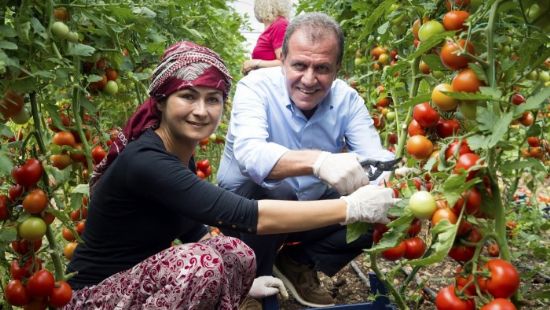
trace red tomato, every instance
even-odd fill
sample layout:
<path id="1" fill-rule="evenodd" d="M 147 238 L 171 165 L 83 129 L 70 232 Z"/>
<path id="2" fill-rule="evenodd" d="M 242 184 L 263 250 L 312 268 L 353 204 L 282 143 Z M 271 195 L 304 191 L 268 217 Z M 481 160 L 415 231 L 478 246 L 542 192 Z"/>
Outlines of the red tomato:
<path id="1" fill-rule="evenodd" d="M 454 11 L 450 11 L 444 15 L 443 19 L 443 23 L 444 27 L 447 31 L 456 30 L 466 30 L 468 26 L 464 25 L 465 22 L 468 18 L 470 14 L 466 11 L 456 10 Z"/>
<path id="2" fill-rule="evenodd" d="M 413 117 L 423 128 L 427 128 L 434 127 L 440 119 L 440 115 L 436 110 L 432 108 L 428 102 L 424 102 L 416 105 L 413 109 Z"/>
<path id="3" fill-rule="evenodd" d="M 426 133 L 423 127 L 414 119 L 409 123 L 408 128 L 408 135 L 411 136 L 420 135 L 424 136 Z"/>
<path id="4" fill-rule="evenodd" d="M 29 295 L 25 287 L 20 280 L 10 280 L 5 288 L 4 293 L 6 299 L 8 303 L 14 306 L 23 306 L 29 302 Z"/>
<path id="5" fill-rule="evenodd" d="M 426 245 L 425 243 L 421 238 L 417 237 L 413 237 L 405 240 L 404 241 L 406 247 L 405 252 L 403 256 L 407 259 L 414 259 L 422 257 L 426 249 Z"/>
<path id="6" fill-rule="evenodd" d="M 440 58 L 442 63 L 447 67 L 452 70 L 457 70 L 462 69 L 467 67 L 470 60 L 466 55 L 462 54 L 463 49 L 468 53 L 473 55 L 475 52 L 473 45 L 468 41 L 461 39 L 456 43 L 452 41 L 446 41 L 441 49 Z M 458 90 L 454 85 L 454 79 L 452 84 L 454 91 L 469 91 L 467 90 Z M 465 78 L 471 79 L 470 74 Z M 477 80 L 477 76 L 473 75 Z M 470 70 L 469 68 L 464 70 Z"/>
<path id="7" fill-rule="evenodd" d="M 462 219 L 459 225 L 459 227 L 457 231 L 457 236 L 464 236 L 469 233 L 473 226 L 471 223 L 463 219 Z"/>
<path id="8" fill-rule="evenodd" d="M 0 220 L 5 220 L 9 218 L 9 211 L 8 207 L 9 203 L 9 199 L 8 196 L 4 195 L 0 195 Z"/>
<path id="9" fill-rule="evenodd" d="M 17 259 L 15 259 L 11 262 L 10 267 L 10 275 L 12 279 L 20 280 L 24 278 L 22 277 L 28 276 L 28 274 L 29 270 L 24 268 L 24 266 L 20 266 L 20 265 Z"/>
<path id="10" fill-rule="evenodd" d="M 34 273 L 29 279 L 26 286 L 28 292 L 30 296 L 35 297 L 42 297 L 49 296 L 52 291 L 54 287 L 55 280 L 52 274 L 46 269 L 42 269 Z"/>
<path id="11" fill-rule="evenodd" d="M 476 247 L 470 247 L 463 245 L 454 245 L 450 250 L 448 254 L 449 256 L 457 261 L 461 262 L 465 262 L 470 260 L 474 256 L 475 248 Z"/>
<path id="12" fill-rule="evenodd" d="M 41 189 L 37 188 L 28 193 L 25 197 L 23 201 L 23 208 L 28 212 L 32 214 L 36 214 L 42 212 L 47 206 L 48 202 L 48 198 L 45 192 Z"/>
<path id="13" fill-rule="evenodd" d="M 473 300 L 468 299 L 466 300 L 460 299 L 455 293 L 455 285 L 450 285 L 443 288 L 437 294 L 435 302 L 437 310 L 474 310 L 475 308 Z"/>
<path id="14" fill-rule="evenodd" d="M 525 97 L 521 94 L 520 93 L 516 93 L 512 95 L 511 100 L 514 105 L 519 105 L 525 102 L 526 101 Z"/>
<path id="15" fill-rule="evenodd" d="M 429 139 L 422 135 L 416 135 L 411 137 L 407 141 L 406 148 L 408 153 L 412 155 L 415 159 L 420 160 L 426 159 L 432 154 L 433 150 L 433 144 Z"/>
<path id="16" fill-rule="evenodd" d="M 483 85 L 483 84 L 478 78 L 474 71 L 468 68 L 460 71 L 453 79 L 451 83 L 452 87 L 455 92 L 479 92 L 479 87 Z"/>
<path id="17" fill-rule="evenodd" d="M 198 170 L 197 169 L 196 174 L 200 179 L 205 179 L 207 178 L 205 174 L 202 170 Z"/>
<path id="18" fill-rule="evenodd" d="M 50 160 L 53 166 L 61 170 L 62 170 L 69 166 L 72 162 L 71 158 L 69 155 L 65 154 L 54 154 L 50 156 Z"/>
<path id="19" fill-rule="evenodd" d="M 529 146 L 534 147 L 539 147 L 540 145 L 540 139 L 538 137 L 534 136 L 531 136 L 527 138 L 527 143 L 528 141 Z"/>
<path id="20" fill-rule="evenodd" d="M 460 131 L 460 122 L 456 119 L 440 119 L 436 125 L 436 131 L 439 137 L 444 138 L 449 137 L 456 134 Z"/>
<path id="21" fill-rule="evenodd" d="M 420 219 L 414 218 L 409 227 L 407 231 L 408 236 L 412 237 L 416 236 L 420 233 L 421 229 L 421 223 Z"/>
<path id="22" fill-rule="evenodd" d="M 525 126 L 531 126 L 534 122 L 534 118 L 533 114 L 529 111 L 527 111 L 523 113 L 520 119 L 520 123 Z"/>
<path id="23" fill-rule="evenodd" d="M 49 296 L 49 305 L 53 307 L 62 307 L 66 305 L 71 300 L 72 296 L 72 289 L 68 283 L 64 281 L 57 281 L 53 290 Z"/>
<path id="24" fill-rule="evenodd" d="M 101 145 L 97 145 L 92 149 L 91 153 L 93 160 L 94 164 L 98 164 L 104 159 L 107 154 L 107 153 L 103 148 Z"/>
<path id="25" fill-rule="evenodd" d="M 105 70 L 105 74 L 107 78 L 109 81 L 113 80 L 113 81 L 117 79 L 118 75 L 118 71 L 112 68 L 108 68 L 106 69 Z"/>
<path id="26" fill-rule="evenodd" d="M 383 97 L 376 101 L 376 107 L 381 107 L 379 108 L 388 107 L 390 105 L 391 101 L 392 100 L 388 97 Z"/>
<path id="27" fill-rule="evenodd" d="M 16 115 L 23 109 L 24 105 L 24 97 L 21 95 L 13 91 L 8 89 L 5 93 L 3 99 L 0 99 L 0 114 L 2 114 L 4 119 L 7 119 Z"/>
<path id="28" fill-rule="evenodd" d="M 481 310 L 515 310 L 517 309 L 513 303 L 506 299 L 502 298 L 497 298 L 482 307 Z"/>
<path id="29" fill-rule="evenodd" d="M 21 185 L 24 187 L 29 188 L 35 185 L 40 179 L 43 173 L 43 168 L 41 164 L 37 159 L 33 158 L 29 158 L 23 165 L 14 167 L 11 173 L 16 183 Z"/>
<path id="30" fill-rule="evenodd" d="M 62 131 L 55 133 L 52 139 L 52 143 L 61 146 L 65 145 L 73 147 L 77 144 L 76 143 L 75 137 L 72 132 L 68 131 Z"/>
<path id="31" fill-rule="evenodd" d="M 382 252 L 382 256 L 386 259 L 392 261 L 402 258 L 405 253 L 406 249 L 406 245 L 404 241 L 402 241 L 396 246 L 392 248 L 390 248 Z"/>
<path id="32" fill-rule="evenodd" d="M 458 215 L 459 215 L 464 205 L 464 200 L 466 200 L 466 214 L 476 214 L 479 212 L 482 200 L 481 193 L 474 187 L 463 194 L 457 201 L 453 207 L 453 212 Z"/>
<path id="33" fill-rule="evenodd" d="M 22 194 L 24 190 L 23 186 L 19 184 L 14 184 L 9 188 L 8 193 L 10 201 L 15 202 Z"/>
<path id="34" fill-rule="evenodd" d="M 500 253 L 499 247 L 497 243 L 493 242 L 488 245 L 487 249 L 489 256 L 494 257 L 498 257 Z"/>
<path id="35" fill-rule="evenodd" d="M 391 144 L 396 144 L 398 140 L 397 134 L 395 133 L 390 133 L 388 136 L 388 142 Z"/>
<path id="36" fill-rule="evenodd" d="M 85 229 L 85 224 L 86 220 L 82 220 L 78 222 L 76 226 L 76 230 L 79 235 L 82 235 Z"/>
<path id="37" fill-rule="evenodd" d="M 210 165 L 210 164 L 208 159 L 204 159 L 197 162 L 196 165 L 197 169 L 202 171 L 205 172 L 206 170 Z"/>
<path id="38" fill-rule="evenodd" d="M 82 207 L 79 209 L 71 211 L 70 216 L 73 221 L 78 221 L 82 219 L 86 219 L 88 211 L 86 207 Z"/>
<path id="39" fill-rule="evenodd" d="M 385 232 L 389 230 L 389 228 L 384 224 L 376 223 L 375 225 L 374 223 L 373 238 L 372 236 L 373 242 L 374 244 L 378 243 L 382 237 Z"/>
<path id="40" fill-rule="evenodd" d="M 463 290 L 468 296 L 474 296 L 476 295 L 476 291 L 475 284 L 473 281 L 473 275 L 469 274 L 467 278 L 461 275 L 457 275 L 455 278 L 456 286 L 459 290 Z"/>
<path id="41" fill-rule="evenodd" d="M 463 170 L 467 171 L 476 164 L 479 160 L 479 156 L 474 153 L 465 153 L 467 154 L 460 155 L 455 166 L 454 171 L 455 173 L 459 173 Z M 468 180 L 472 179 L 475 175 L 477 171 L 471 171 L 468 173 L 467 180 Z"/>
<path id="42" fill-rule="evenodd" d="M 35 252 L 39 250 L 42 244 L 42 240 L 30 241 L 22 239 L 11 242 L 11 245 L 14 251 L 19 254 L 23 255 L 27 254 L 30 250 L 30 246 L 32 245 Z"/>
<path id="43" fill-rule="evenodd" d="M 445 151 L 445 156 L 446 160 L 449 160 L 449 158 L 453 157 L 459 157 L 464 154 L 471 153 L 473 152 L 469 147 L 466 141 L 467 140 L 461 140 L 463 141 L 459 144 L 458 140 L 453 141 Z M 457 147 L 458 149 L 458 154 L 457 151 Z"/>
<path id="44" fill-rule="evenodd" d="M 63 227 L 62 231 L 62 235 L 64 239 L 70 242 L 76 240 L 76 238 L 72 231 L 66 227 Z"/>
<path id="45" fill-rule="evenodd" d="M 491 259 L 486 264 L 483 269 L 490 271 L 490 277 L 484 280 L 486 289 L 491 295 L 497 298 L 507 298 L 513 295 L 519 287 L 520 281 L 519 274 L 514 266 L 507 261 L 500 259 Z"/>
<path id="46" fill-rule="evenodd" d="M 468 242 L 475 243 L 479 242 L 482 238 L 482 234 L 480 232 L 477 227 L 473 227 L 469 233 L 466 239 Z"/>

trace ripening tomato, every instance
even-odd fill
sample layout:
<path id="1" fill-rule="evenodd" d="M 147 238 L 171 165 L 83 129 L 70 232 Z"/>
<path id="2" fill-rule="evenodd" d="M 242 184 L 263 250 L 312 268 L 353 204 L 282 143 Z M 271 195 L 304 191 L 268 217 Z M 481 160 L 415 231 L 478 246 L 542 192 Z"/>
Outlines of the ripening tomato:
<path id="1" fill-rule="evenodd" d="M 25 197 L 23 201 L 23 208 L 28 212 L 32 214 L 37 214 L 43 211 L 47 206 L 48 202 L 48 198 L 45 192 L 38 188 L 29 192 Z"/>
<path id="2" fill-rule="evenodd" d="M 465 203 L 466 208 L 465 213 L 474 215 L 478 213 L 480 209 L 482 200 L 481 194 L 477 188 L 474 187 L 464 193 L 457 201 L 453 207 L 453 212 L 457 215 L 459 215 Z"/>
<path id="3" fill-rule="evenodd" d="M 385 96 L 377 100 L 376 105 L 376 107 L 388 107 L 391 103 L 391 99 L 389 97 Z"/>
<path id="4" fill-rule="evenodd" d="M 447 31 L 458 30 L 466 30 L 468 26 L 464 25 L 465 22 L 468 18 L 470 14 L 466 11 L 458 10 L 452 10 L 454 11 L 450 11 L 444 15 L 443 19 L 443 23 L 444 27 Z"/>
<path id="5" fill-rule="evenodd" d="M 105 72 L 106 76 L 109 81 L 113 80 L 113 81 L 117 79 L 118 78 L 118 74 L 117 70 L 116 70 L 112 68 L 108 68 L 104 70 L 106 71 Z"/>
<path id="6" fill-rule="evenodd" d="M 19 280 L 10 280 L 4 290 L 4 295 L 7 301 L 10 305 L 17 306 L 23 306 L 28 303 L 30 299 L 26 289 L 22 282 Z"/>
<path id="7" fill-rule="evenodd" d="M 65 145 L 73 147 L 76 145 L 76 141 L 74 135 L 69 131 L 62 131 L 55 133 L 52 139 L 52 142 L 57 145 L 61 146 Z"/>
<path id="8" fill-rule="evenodd" d="M 28 280 L 26 287 L 28 292 L 31 297 L 42 297 L 49 296 L 53 289 L 54 288 L 55 280 L 52 274 L 46 269 L 42 269 L 34 273 Z"/>
<path id="9" fill-rule="evenodd" d="M 43 219 L 39 217 L 31 216 L 23 221 L 23 222 L 19 224 L 18 229 L 18 233 L 20 237 L 26 240 L 31 241 L 37 241 L 42 239 L 46 232 L 47 226 Z"/>
<path id="10" fill-rule="evenodd" d="M 528 141 L 529 146 L 534 147 L 539 147 L 540 145 L 540 139 L 538 137 L 534 136 L 531 136 L 527 138 L 527 143 Z"/>
<path id="11" fill-rule="evenodd" d="M 419 69 L 421 73 L 425 74 L 429 74 L 431 71 L 431 70 L 428 64 L 421 60 L 419 63 Z"/>
<path id="12" fill-rule="evenodd" d="M 19 184 L 14 184 L 9 188 L 8 193 L 10 201 L 15 202 L 22 194 L 24 190 L 23 186 Z"/>
<path id="13" fill-rule="evenodd" d="M 455 92 L 479 92 L 479 87 L 483 85 L 482 81 L 478 78 L 475 72 L 472 69 L 468 68 L 460 71 L 458 73 L 453 79 L 451 83 L 452 87 Z"/>
<path id="14" fill-rule="evenodd" d="M 70 16 L 68 10 L 64 7 L 56 7 L 53 12 L 54 18 L 55 20 L 64 22 L 68 21 Z"/>
<path id="15" fill-rule="evenodd" d="M 74 252 L 76 248 L 78 245 L 78 243 L 73 241 L 66 244 L 63 251 L 64 256 L 69 260 L 71 260 L 74 254 Z"/>
<path id="16" fill-rule="evenodd" d="M 417 135 L 410 137 L 407 141 L 406 148 L 408 153 L 416 159 L 419 160 L 427 159 L 432 154 L 433 150 L 433 144 L 429 139 L 422 135 Z"/>
<path id="17" fill-rule="evenodd" d="M 515 310 L 517 309 L 513 303 L 507 299 L 501 298 L 496 298 L 487 304 L 483 306 L 480 310 Z"/>
<path id="18" fill-rule="evenodd" d="M 69 155 L 65 154 L 54 154 L 50 156 L 50 160 L 53 166 L 61 170 L 62 170 L 69 166 L 72 162 L 71 158 Z"/>
<path id="19" fill-rule="evenodd" d="M 29 158 L 23 165 L 14 167 L 11 173 L 16 183 L 21 185 L 24 187 L 29 188 L 35 185 L 40 179 L 43 173 L 43 168 L 41 162 L 34 158 Z"/>
<path id="20" fill-rule="evenodd" d="M 85 226 L 86 220 L 83 220 L 79 221 L 76 225 L 76 230 L 79 235 L 82 235 L 85 229 Z"/>
<path id="21" fill-rule="evenodd" d="M 520 280 L 519 274 L 514 266 L 507 261 L 500 259 L 490 259 L 485 265 L 483 269 L 490 271 L 490 277 L 481 280 L 484 281 L 484 286 L 491 295 L 497 298 L 510 298 L 517 290 L 519 288 Z"/>
<path id="22" fill-rule="evenodd" d="M 527 111 L 523 113 L 520 119 L 520 123 L 523 125 L 528 127 L 529 126 L 533 125 L 534 121 L 534 117 L 532 113 L 529 111 Z"/>
<path id="23" fill-rule="evenodd" d="M 495 242 L 493 242 L 489 244 L 487 248 L 487 253 L 488 251 L 489 256 L 494 257 L 498 257 L 500 253 L 500 250 L 498 244 Z"/>
<path id="24" fill-rule="evenodd" d="M 96 145 L 92 150 L 91 153 L 93 160 L 94 164 L 98 164 L 104 159 L 107 154 L 106 150 L 100 145 Z"/>
<path id="25" fill-rule="evenodd" d="M 408 135 L 411 136 L 420 135 L 424 136 L 426 133 L 423 127 L 414 119 L 409 123 L 408 128 Z"/>
<path id="26" fill-rule="evenodd" d="M 446 220 L 452 224 L 456 224 L 457 220 L 457 217 L 455 213 L 453 213 L 451 209 L 447 207 L 443 208 L 439 208 L 433 213 L 431 221 L 432 221 L 432 226 L 436 226 L 437 224 L 443 220 Z"/>
<path id="27" fill-rule="evenodd" d="M 5 120 L 16 115 L 23 109 L 24 105 L 24 97 L 21 95 L 9 89 L 4 93 L 4 97 L 0 101 L 0 113 Z"/>
<path id="28" fill-rule="evenodd" d="M 0 195 L 0 220 L 5 220 L 9 218 L 9 211 L 8 207 L 9 203 L 9 199 L 8 196 L 4 195 Z"/>
<path id="29" fill-rule="evenodd" d="M 474 310 L 475 306 L 473 300 L 469 299 L 464 300 L 456 296 L 455 289 L 455 285 L 450 285 L 443 288 L 437 294 L 435 302 L 437 310 Z"/>
<path id="30" fill-rule="evenodd" d="M 474 153 L 467 153 L 459 156 L 457 163 L 454 168 L 454 173 L 461 173 L 462 170 L 468 171 L 472 167 L 476 165 L 479 160 L 479 156 Z M 475 175 L 477 171 L 473 170 L 468 173 L 467 180 L 468 180 L 472 179 Z"/>
<path id="31" fill-rule="evenodd" d="M 77 239 L 76 238 L 72 231 L 68 228 L 67 227 L 63 227 L 62 232 L 62 236 L 65 240 L 69 241 L 73 241 Z"/>
<path id="32" fill-rule="evenodd" d="M 436 110 L 432 108 L 428 102 L 418 104 L 413 107 L 413 117 L 423 128 L 427 128 L 434 127 L 440 119 L 440 115 Z"/>
<path id="33" fill-rule="evenodd" d="M 69 303 L 72 297 L 72 288 L 67 282 L 63 281 L 57 281 L 49 297 L 49 305 L 53 307 L 58 307 L 56 308 L 62 307 Z"/>
<path id="34" fill-rule="evenodd" d="M 471 247 L 464 245 L 454 245 L 450 250 L 448 254 L 448 256 L 460 262 L 465 262 L 470 260 L 474 257 L 475 247 Z"/>
<path id="35" fill-rule="evenodd" d="M 387 49 L 383 47 L 377 46 L 370 51 L 370 55 L 376 60 L 380 57 L 379 56 L 385 53 L 387 53 Z"/>
<path id="36" fill-rule="evenodd" d="M 402 241 L 396 246 L 383 251 L 382 256 L 387 260 L 393 261 L 402 258 L 405 253 L 406 249 L 406 245 L 404 241 Z"/>
<path id="37" fill-rule="evenodd" d="M 403 255 L 404 258 L 409 259 L 416 259 L 422 257 L 426 249 L 426 245 L 425 243 L 421 238 L 417 237 L 413 237 L 405 240 L 404 241 L 406 248 L 405 252 Z"/>
<path id="38" fill-rule="evenodd" d="M 462 69 L 467 67 L 470 60 L 466 55 L 460 54 L 464 51 L 468 53 L 473 55 L 475 52 L 473 45 L 468 41 L 461 39 L 456 43 L 453 41 L 446 41 L 441 49 L 440 58 L 442 63 L 448 68 L 452 70 L 457 70 Z"/>
<path id="39" fill-rule="evenodd" d="M 460 122 L 456 119 L 440 119 L 436 125 L 436 131 L 438 136 L 442 138 L 444 138 L 452 136 L 458 133 L 460 129 Z"/>
<path id="40" fill-rule="evenodd" d="M 451 111 L 455 110 L 459 102 L 459 101 L 443 93 L 444 92 L 452 92 L 454 91 L 451 85 L 446 83 L 442 83 L 437 85 L 433 90 L 431 96 L 431 100 L 440 110 L 445 111 Z"/>
<path id="41" fill-rule="evenodd" d="M 421 21 L 420 19 L 416 19 L 413 23 L 412 30 L 413 35 L 415 40 L 418 40 L 418 32 L 421 26 Z"/>

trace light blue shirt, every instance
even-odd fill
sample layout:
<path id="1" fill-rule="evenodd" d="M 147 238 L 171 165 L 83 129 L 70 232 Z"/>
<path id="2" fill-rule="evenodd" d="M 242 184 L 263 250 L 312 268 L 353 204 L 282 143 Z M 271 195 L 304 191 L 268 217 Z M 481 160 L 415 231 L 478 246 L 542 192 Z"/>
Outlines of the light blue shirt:
<path id="1" fill-rule="evenodd" d="M 284 153 L 290 150 L 303 150 L 308 149 L 321 150 L 333 153 L 339 153 L 346 147 L 348 151 L 357 153 L 360 159 L 392 160 L 395 156 L 381 146 L 380 138 L 363 100 L 356 91 L 340 79 L 334 81 L 328 94 L 319 105 L 311 118 L 307 119 L 291 100 L 285 85 L 285 79 L 280 66 L 252 71 L 238 82 L 233 101 L 231 117 L 224 150 L 217 176 L 218 185 L 233 192 L 247 181 L 251 180 L 272 191 L 273 198 L 284 199 L 313 200 L 320 198 L 328 187 L 314 175 L 291 177 L 280 180 L 270 180 L 266 179 L 277 162 Z"/>

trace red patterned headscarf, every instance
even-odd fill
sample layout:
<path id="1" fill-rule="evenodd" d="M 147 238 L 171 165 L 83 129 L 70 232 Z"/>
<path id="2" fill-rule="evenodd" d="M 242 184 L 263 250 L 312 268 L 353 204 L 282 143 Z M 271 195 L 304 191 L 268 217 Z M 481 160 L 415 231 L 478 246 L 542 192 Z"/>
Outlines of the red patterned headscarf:
<path id="1" fill-rule="evenodd" d="M 183 41 L 170 46 L 164 53 L 160 63 L 153 73 L 148 93 L 150 97 L 142 104 L 138 108 L 128 121 L 123 130 L 119 132 L 117 137 L 110 147 L 108 154 L 94 169 L 90 182 L 91 191 L 101 176 L 122 150 L 126 147 L 127 143 L 136 139 L 148 128 L 158 128 L 161 116 L 160 112 L 157 108 L 157 103 L 167 98 L 171 94 L 182 89 L 195 86 L 209 87 L 222 91 L 225 101 L 231 86 L 231 77 L 222 59 L 216 53 L 209 49 L 187 41 Z"/>

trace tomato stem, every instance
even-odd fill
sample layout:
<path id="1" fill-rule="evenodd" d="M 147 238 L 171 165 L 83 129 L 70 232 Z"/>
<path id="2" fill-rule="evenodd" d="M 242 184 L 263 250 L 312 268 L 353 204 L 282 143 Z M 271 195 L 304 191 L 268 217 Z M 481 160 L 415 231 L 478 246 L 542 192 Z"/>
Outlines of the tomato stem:
<path id="1" fill-rule="evenodd" d="M 395 298 L 395 302 L 396 302 L 399 309 L 409 309 L 404 300 L 402 296 L 393 285 L 390 281 L 388 281 L 384 274 L 379 270 L 377 263 L 378 256 L 379 257 L 377 253 L 370 253 L 369 256 L 370 258 L 371 268 L 375 273 L 379 281 L 382 282 L 385 287 L 390 291 L 391 295 Z"/>
<path id="2" fill-rule="evenodd" d="M 85 154 L 88 171 L 93 171 L 93 165 L 91 157 L 91 151 L 85 134 L 83 130 L 82 121 L 80 114 L 80 97 L 79 82 L 74 87 L 73 91 L 72 102 L 72 111 L 75 122 L 80 139 L 82 144 L 84 154 Z M 78 56 L 75 56 L 73 59 L 75 70 L 75 81 L 80 81 L 80 60 Z"/>

